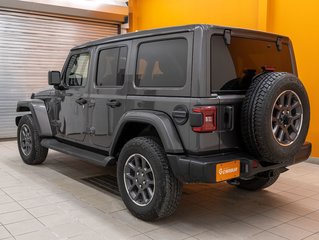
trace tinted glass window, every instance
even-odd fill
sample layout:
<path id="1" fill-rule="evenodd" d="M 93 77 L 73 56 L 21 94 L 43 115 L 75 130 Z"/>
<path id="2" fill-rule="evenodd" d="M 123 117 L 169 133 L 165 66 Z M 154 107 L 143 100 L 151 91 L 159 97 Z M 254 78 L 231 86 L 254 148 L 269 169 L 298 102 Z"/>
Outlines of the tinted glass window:
<path id="1" fill-rule="evenodd" d="M 66 84 L 69 86 L 84 86 L 86 83 L 88 76 L 88 70 L 90 58 L 89 53 L 82 53 L 80 54 L 72 55 L 69 62 L 66 74 Z"/>
<path id="2" fill-rule="evenodd" d="M 137 64 L 135 83 L 137 87 L 180 87 L 184 85 L 186 80 L 187 66 L 187 39 L 172 39 L 170 40 L 166 40 L 144 43 L 139 46 Z"/>
<path id="3" fill-rule="evenodd" d="M 96 82 L 97 86 L 122 86 L 124 82 L 125 73 L 125 69 L 127 56 L 127 47 L 123 47 L 119 48 L 115 48 L 107 49 L 100 51 L 98 61 L 97 79 Z"/>
<path id="4" fill-rule="evenodd" d="M 231 37 L 231 45 L 226 45 L 222 36 L 213 36 L 211 42 L 212 47 L 211 58 L 211 72 L 212 90 L 222 90 L 227 91 L 246 90 L 250 84 L 254 76 L 261 73 L 266 70 L 270 70 L 282 72 L 292 72 L 292 66 L 288 44 L 283 44 L 281 50 L 278 50 L 275 42 L 252 39 L 248 39 L 237 37 Z"/>

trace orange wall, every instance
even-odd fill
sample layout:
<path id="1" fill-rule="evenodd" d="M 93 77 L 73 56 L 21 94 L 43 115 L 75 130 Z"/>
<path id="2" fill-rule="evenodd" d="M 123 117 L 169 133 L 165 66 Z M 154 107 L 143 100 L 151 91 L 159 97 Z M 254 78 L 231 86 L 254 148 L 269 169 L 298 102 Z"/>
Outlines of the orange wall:
<path id="1" fill-rule="evenodd" d="M 308 138 L 313 144 L 313 156 L 319 157 L 319 128 L 314 125 L 319 123 L 319 95 L 316 99 L 316 91 L 319 91 L 319 75 L 315 74 L 315 70 L 319 69 L 319 47 L 316 46 L 319 38 L 319 14 L 317 13 L 319 8 L 319 1 L 313 0 L 302 2 L 295 0 L 199 0 L 195 1 L 187 0 L 130 0 L 129 3 L 130 19 L 129 17 L 131 31 L 186 24 L 197 23 L 206 23 L 262 30 L 273 32 L 289 36 L 293 40 L 299 75 L 307 89 L 309 95 L 311 106 L 311 123 Z"/>
<path id="2" fill-rule="evenodd" d="M 130 0 L 129 5 L 131 14 L 130 19 L 131 30 L 142 30 L 161 27 L 195 23 L 210 23 L 240 27 L 257 28 L 258 22 L 257 12 L 258 10 L 258 1 L 254 0 L 199 0 L 195 1 L 189 0 Z"/>
<path id="3" fill-rule="evenodd" d="M 268 0 L 267 31 L 279 33 L 289 36 L 292 40 L 294 47 L 295 54 L 297 62 L 299 76 L 306 88 L 309 96 L 311 107 L 311 117 L 310 128 L 307 139 L 313 143 L 313 156 L 319 157 L 319 86 L 319 75 L 317 71 L 319 71 L 319 48 L 318 44 L 319 36 L 319 16 L 318 12 L 319 6 L 319 1 L 314 0 L 310 1 L 301 2 L 297 0 Z"/>

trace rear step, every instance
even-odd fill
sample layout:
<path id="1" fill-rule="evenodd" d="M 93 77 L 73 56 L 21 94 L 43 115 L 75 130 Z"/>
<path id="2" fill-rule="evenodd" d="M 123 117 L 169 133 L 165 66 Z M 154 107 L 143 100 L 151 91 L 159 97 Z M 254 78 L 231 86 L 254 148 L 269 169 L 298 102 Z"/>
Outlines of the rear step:
<path id="1" fill-rule="evenodd" d="M 104 167 L 111 163 L 114 158 L 109 156 L 107 156 L 90 151 L 86 150 L 60 142 L 55 139 L 43 139 L 40 144 L 44 147 L 49 148 L 53 150 L 75 156 L 92 163 L 100 166 L 104 166 Z"/>

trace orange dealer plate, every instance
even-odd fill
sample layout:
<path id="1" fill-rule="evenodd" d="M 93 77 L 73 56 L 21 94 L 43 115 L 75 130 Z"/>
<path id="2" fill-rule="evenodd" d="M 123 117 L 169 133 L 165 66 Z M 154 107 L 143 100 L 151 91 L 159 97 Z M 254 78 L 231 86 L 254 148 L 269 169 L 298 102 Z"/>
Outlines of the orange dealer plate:
<path id="1" fill-rule="evenodd" d="M 220 163 L 216 165 L 216 182 L 224 181 L 229 179 L 236 178 L 240 176 L 240 163 L 241 162 L 238 160 L 233 161 L 224 163 Z"/>

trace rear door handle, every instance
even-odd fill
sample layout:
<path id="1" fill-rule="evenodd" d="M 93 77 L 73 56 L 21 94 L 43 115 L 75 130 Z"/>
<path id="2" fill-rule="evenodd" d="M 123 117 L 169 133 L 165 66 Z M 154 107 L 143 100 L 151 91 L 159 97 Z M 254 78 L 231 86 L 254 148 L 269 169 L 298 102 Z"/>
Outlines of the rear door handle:
<path id="1" fill-rule="evenodd" d="M 83 98 L 79 98 L 79 99 L 74 100 L 77 101 L 75 102 L 82 106 L 83 104 L 84 106 L 87 102 L 87 100 Z"/>
<path id="2" fill-rule="evenodd" d="M 107 103 L 106 104 L 111 107 L 113 108 L 121 106 L 121 104 L 118 100 L 114 99 L 107 101 Z"/>

